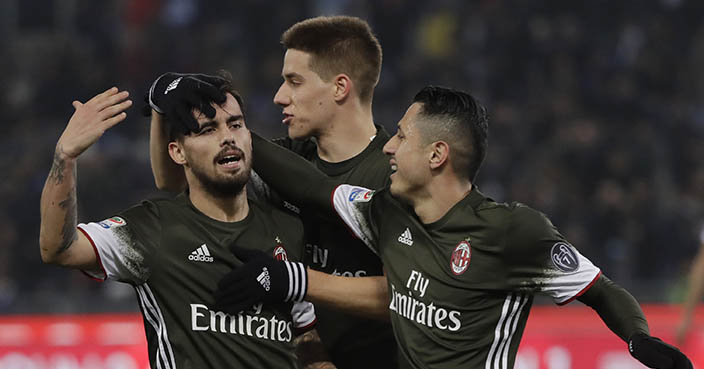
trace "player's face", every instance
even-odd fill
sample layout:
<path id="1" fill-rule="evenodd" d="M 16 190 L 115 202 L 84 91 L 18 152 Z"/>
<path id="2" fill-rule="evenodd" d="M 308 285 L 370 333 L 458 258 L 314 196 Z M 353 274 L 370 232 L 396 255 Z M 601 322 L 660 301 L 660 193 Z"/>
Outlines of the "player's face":
<path id="1" fill-rule="evenodd" d="M 390 156 L 390 164 L 392 169 L 390 190 L 393 195 L 412 202 L 415 195 L 424 190 L 431 177 L 429 162 L 432 151 L 422 138 L 421 134 L 417 128 L 417 118 L 422 104 L 414 103 L 408 109 L 398 124 L 398 131 L 386 144 L 383 149 L 386 154 Z"/>
<path id="2" fill-rule="evenodd" d="M 252 159 L 251 136 L 245 124 L 241 109 L 236 99 L 228 93 L 226 103 L 220 106 L 213 104 L 216 110 L 216 116 L 212 120 L 195 109 L 194 113 L 200 126 L 200 131 L 185 136 L 183 140 L 183 151 L 186 162 L 186 170 L 191 170 L 195 177 L 206 191 L 213 192 L 219 195 L 233 195 L 239 193 L 244 187 L 250 176 Z"/>
<path id="3" fill-rule="evenodd" d="M 333 97 L 335 89 L 333 82 L 324 82 L 319 75 L 310 69 L 311 54 L 295 49 L 288 49 L 285 54 L 282 71 L 283 81 L 274 98 L 274 103 L 282 107 L 284 117 L 282 121 L 288 128 L 288 136 L 295 139 L 301 139 L 319 136 L 332 119 L 332 110 L 335 104 Z"/>

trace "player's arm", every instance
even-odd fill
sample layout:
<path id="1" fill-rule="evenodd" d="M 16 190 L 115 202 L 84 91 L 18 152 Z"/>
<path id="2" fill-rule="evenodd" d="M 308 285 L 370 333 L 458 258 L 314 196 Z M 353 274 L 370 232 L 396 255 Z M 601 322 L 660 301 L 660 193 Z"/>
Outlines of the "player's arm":
<path id="1" fill-rule="evenodd" d="M 552 296 L 556 303 L 562 305 L 570 302 L 575 298 L 594 309 L 609 328 L 628 344 L 628 349 L 632 356 L 648 367 L 655 368 L 692 369 L 691 363 L 688 358 L 677 349 L 655 337 L 650 336 L 647 321 L 637 301 L 631 294 L 602 275 L 600 270 L 565 240 L 545 215 L 522 205 L 517 204 L 508 223 L 509 245 L 509 262 L 516 266 L 529 267 L 525 270 L 534 270 L 536 274 L 546 277 L 540 288 L 544 292 Z"/>
<path id="2" fill-rule="evenodd" d="M 687 335 L 691 327 L 695 309 L 697 305 L 701 300 L 704 293 L 704 230 L 702 236 L 702 241 L 698 253 L 693 261 L 688 281 L 689 283 L 687 294 L 683 306 L 682 317 L 676 331 L 676 341 L 680 346 L 684 343 Z"/>
<path id="3" fill-rule="evenodd" d="M 624 341 L 628 342 L 629 337 L 637 333 L 649 334 L 649 329 L 647 321 L 640 306 L 634 297 L 627 291 L 613 282 L 605 276 L 601 275 L 590 288 L 580 296 L 577 299 L 595 310 L 610 330 L 611 330 Z"/>
<path id="4" fill-rule="evenodd" d="M 114 87 L 94 97 L 84 104 L 77 101 L 73 101 L 75 111 L 56 145 L 52 167 L 44 186 L 40 202 L 40 251 L 43 262 L 92 271 L 98 271 L 98 263 L 93 249 L 87 238 L 76 229 L 77 221 L 76 188 L 77 162 L 78 156 L 99 139 L 105 131 L 126 118 L 125 110 L 133 103 L 127 99 L 128 93 Z"/>
<path id="5" fill-rule="evenodd" d="M 299 363 L 303 369 L 332 369 L 336 368 L 334 364 L 330 360 L 329 356 L 325 350 L 316 329 L 311 329 L 299 335 L 294 339 L 294 343 Z"/>
<path id="6" fill-rule="evenodd" d="M 220 281 L 215 296 L 217 310 L 235 314 L 256 303 L 300 302 L 304 300 L 320 305 L 332 308 L 343 312 L 376 319 L 388 320 L 388 297 L 386 276 L 366 277 L 351 277 L 335 276 L 305 268 L 301 262 L 277 261 L 263 252 L 231 245 L 230 250 L 246 264 L 235 268 Z"/>
<path id="7" fill-rule="evenodd" d="M 322 306 L 349 314 L 387 321 L 389 320 L 389 303 L 388 286 L 386 276 L 350 277 L 336 276 L 307 268 L 308 287 L 305 299 L 318 306 Z"/>
<path id="8" fill-rule="evenodd" d="M 668 344 L 656 337 L 650 336 L 647 321 L 637 301 L 631 294 L 602 275 L 585 293 L 578 297 L 578 300 L 593 308 L 599 315 L 604 322 L 611 330 L 628 344 L 629 351 L 632 356 L 648 367 L 655 368 L 692 369 L 692 364 L 688 358 L 675 347 Z"/>
<path id="9" fill-rule="evenodd" d="M 168 153 L 168 146 L 169 140 L 167 128 L 162 114 L 152 111 L 151 117 L 149 143 L 150 161 L 155 184 L 158 189 L 175 192 L 180 192 L 186 188 L 186 183 L 185 174 L 182 167 L 173 161 Z"/>
<path id="10" fill-rule="evenodd" d="M 322 213 L 336 214 L 330 199 L 335 189 L 340 183 L 328 177 L 303 158 L 288 150 L 259 136 L 252 131 L 252 144 L 254 161 L 253 168 L 263 180 L 267 184 L 284 198 Z"/>

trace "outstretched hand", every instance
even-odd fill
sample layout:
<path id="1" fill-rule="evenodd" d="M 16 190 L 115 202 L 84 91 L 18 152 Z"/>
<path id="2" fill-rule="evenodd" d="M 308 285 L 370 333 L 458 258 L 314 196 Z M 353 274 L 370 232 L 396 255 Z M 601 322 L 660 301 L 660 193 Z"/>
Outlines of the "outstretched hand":
<path id="1" fill-rule="evenodd" d="M 72 103 L 75 110 L 57 144 L 57 152 L 69 158 L 76 158 L 101 137 L 104 132 L 125 119 L 127 115 L 124 111 L 132 105 L 132 101 L 127 99 L 130 94 L 126 91 L 121 91 L 115 86 L 82 103 L 76 100 Z"/>
<path id="2" fill-rule="evenodd" d="M 629 340 L 629 351 L 634 358 L 650 368 L 665 369 L 692 369 L 693 366 L 690 360 L 677 348 L 664 342 L 658 338 L 650 336 L 644 333 L 639 332 L 632 335 Z"/>
<path id="3" fill-rule="evenodd" d="M 307 288 L 307 271 L 301 262 L 279 261 L 261 251 L 243 248 L 233 245 L 229 248 L 237 258 L 246 263 L 234 269 L 219 281 L 218 288 L 214 294 L 215 300 L 214 309 L 232 314 L 236 314 L 258 303 L 301 302 L 305 296 Z"/>

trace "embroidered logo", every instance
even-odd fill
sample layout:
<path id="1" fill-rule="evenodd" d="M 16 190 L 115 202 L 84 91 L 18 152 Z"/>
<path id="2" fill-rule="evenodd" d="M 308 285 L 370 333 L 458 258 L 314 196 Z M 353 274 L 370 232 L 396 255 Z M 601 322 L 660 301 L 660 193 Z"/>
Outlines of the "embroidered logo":
<path id="1" fill-rule="evenodd" d="M 213 258 L 210 253 L 206 244 L 202 244 L 202 245 L 193 251 L 192 251 L 190 255 L 188 255 L 188 260 L 193 261 L 200 261 L 210 263 L 212 263 L 214 259 Z"/>
<path id="2" fill-rule="evenodd" d="M 273 252 L 273 256 L 276 260 L 281 261 L 288 261 L 287 253 L 285 249 L 283 244 L 278 236 L 275 239 L 276 245 Z"/>
<path id="3" fill-rule="evenodd" d="M 573 272 L 577 270 L 579 266 L 579 260 L 575 250 L 574 250 L 572 246 L 562 242 L 557 242 L 559 243 L 555 243 L 551 249 L 551 259 L 554 266 L 558 269 L 564 272 Z"/>
<path id="4" fill-rule="evenodd" d="M 269 291 L 271 286 L 270 277 L 267 267 L 263 267 L 262 271 L 257 278 L 257 280 L 262 286 L 266 291 Z"/>
<path id="5" fill-rule="evenodd" d="M 410 228 L 406 228 L 404 232 L 397 238 L 398 242 L 402 243 L 408 246 L 412 246 L 413 242 L 412 235 L 409 229 Z"/>
<path id="6" fill-rule="evenodd" d="M 455 248 L 451 256 L 451 266 L 452 272 L 456 275 L 460 275 L 464 273 L 468 268 L 471 260 L 471 246 L 468 239 L 467 239 L 460 242 Z"/>
<path id="7" fill-rule="evenodd" d="M 164 95 L 168 94 L 169 91 L 173 90 L 177 87 L 179 83 L 182 79 L 182 77 L 179 77 L 170 83 L 165 90 Z"/>

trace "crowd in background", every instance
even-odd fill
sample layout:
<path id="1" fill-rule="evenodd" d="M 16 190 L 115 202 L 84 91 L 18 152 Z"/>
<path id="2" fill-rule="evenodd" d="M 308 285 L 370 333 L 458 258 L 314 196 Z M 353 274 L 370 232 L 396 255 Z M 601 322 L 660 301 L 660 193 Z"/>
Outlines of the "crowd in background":
<path id="1" fill-rule="evenodd" d="M 284 135 L 281 112 L 271 101 L 281 81 L 282 49 L 279 40 L 281 33 L 295 22 L 314 15 L 347 14 L 366 18 L 378 36 L 384 51 L 382 75 L 374 96 L 374 118 L 392 133 L 416 91 L 426 84 L 446 85 L 469 91 L 487 106 L 491 114 L 489 153 L 476 182 L 482 191 L 499 201 L 519 201 L 546 213 L 567 238 L 610 277 L 645 302 L 680 302 L 685 277 L 704 218 L 704 2 L 693 0 L 606 1 L 462 0 L 411 1 L 395 0 L 240 1 L 154 0 L 13 0 L 0 2 L 0 118 L 0 171 L 5 179 L 0 182 L 0 313 L 121 311 L 137 309 L 132 290 L 122 284 L 95 283 L 79 273 L 41 264 L 38 250 L 39 200 L 57 140 L 73 110 L 72 100 L 84 101 L 113 85 L 129 90 L 135 103 L 126 121 L 106 133 L 78 162 L 78 221 L 99 221 L 145 198 L 170 195 L 156 191 L 148 162 L 148 120 L 140 115 L 139 107 L 150 81 L 165 71 L 213 73 L 220 69 L 230 70 L 244 99 L 250 128 L 268 137 Z"/>

